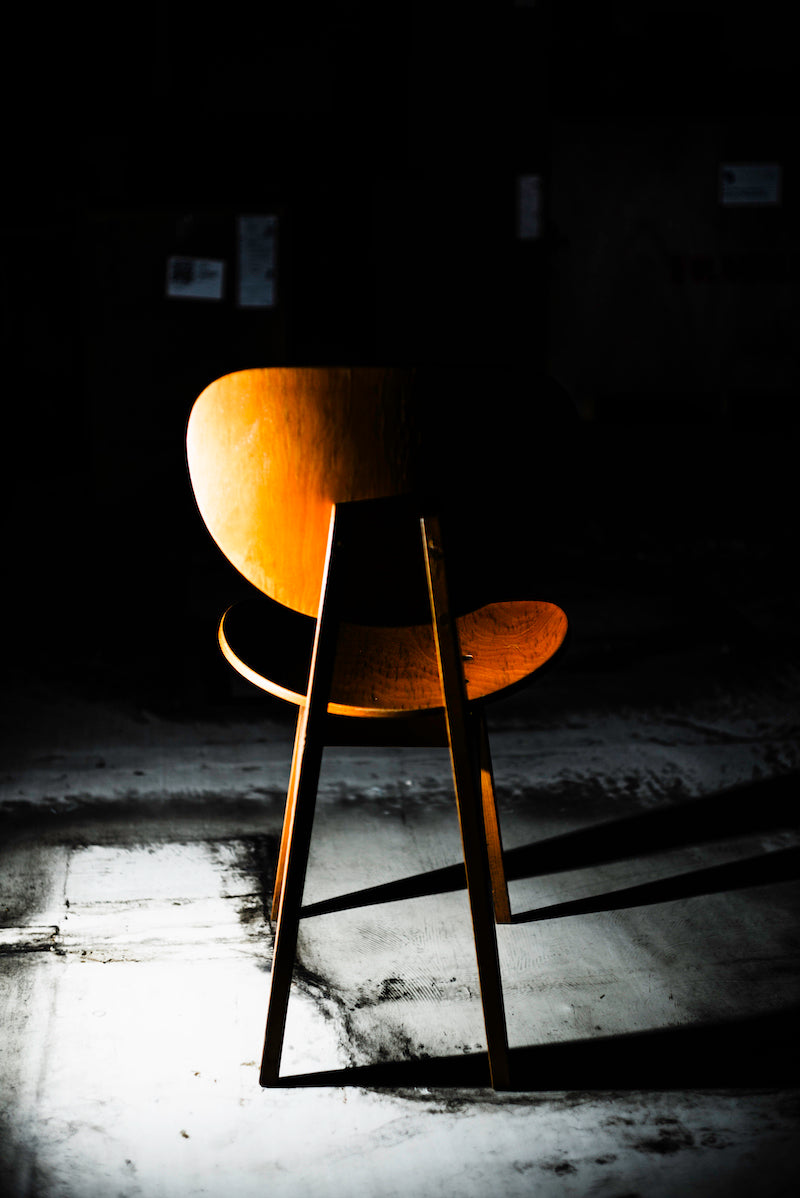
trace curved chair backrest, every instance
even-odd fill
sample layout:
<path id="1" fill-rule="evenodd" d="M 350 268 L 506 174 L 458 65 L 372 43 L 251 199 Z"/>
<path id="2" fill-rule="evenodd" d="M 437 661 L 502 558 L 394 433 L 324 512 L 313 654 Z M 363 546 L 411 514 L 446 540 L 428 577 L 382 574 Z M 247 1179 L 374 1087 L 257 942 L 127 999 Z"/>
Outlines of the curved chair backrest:
<path id="1" fill-rule="evenodd" d="M 191 481 L 200 512 L 214 540 L 233 565 L 257 588 L 282 604 L 307 615 L 317 615 L 332 504 L 413 493 L 418 483 L 418 430 L 413 416 L 414 370 L 370 368 L 267 368 L 239 371 L 216 380 L 201 393 L 191 412 L 187 433 L 187 455 Z"/>

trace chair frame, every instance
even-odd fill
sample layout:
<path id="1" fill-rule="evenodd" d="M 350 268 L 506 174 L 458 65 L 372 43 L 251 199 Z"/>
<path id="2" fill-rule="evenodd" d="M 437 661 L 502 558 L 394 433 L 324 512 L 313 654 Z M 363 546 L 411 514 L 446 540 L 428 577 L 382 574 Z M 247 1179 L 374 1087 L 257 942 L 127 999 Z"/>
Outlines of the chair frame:
<path id="1" fill-rule="evenodd" d="M 449 746 L 479 975 L 491 1084 L 496 1090 L 510 1086 L 509 1050 L 495 924 L 511 922 L 487 732 L 482 703 L 468 703 L 456 620 L 451 603 L 439 514 L 422 504 L 416 515 L 420 526 L 443 706 L 424 719 L 426 733 L 418 716 L 399 717 L 408 728 L 408 744 L 429 743 Z M 339 623 L 345 596 L 341 567 L 342 551 L 353 534 L 353 512 L 364 500 L 333 504 L 305 703 L 299 711 L 271 916 L 276 923 L 269 1000 L 260 1079 L 262 1087 L 280 1086 L 280 1066 L 322 756 L 324 745 L 379 743 L 383 724 L 396 724 L 398 719 L 380 720 L 331 716 L 328 711 Z"/>

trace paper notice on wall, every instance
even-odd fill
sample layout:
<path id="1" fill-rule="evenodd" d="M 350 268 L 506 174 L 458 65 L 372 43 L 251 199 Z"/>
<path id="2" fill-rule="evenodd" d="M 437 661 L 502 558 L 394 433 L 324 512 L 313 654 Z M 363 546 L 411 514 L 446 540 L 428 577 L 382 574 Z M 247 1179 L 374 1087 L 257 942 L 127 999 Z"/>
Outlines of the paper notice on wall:
<path id="1" fill-rule="evenodd" d="M 779 163 L 725 163 L 720 166 L 720 202 L 724 205 L 751 206 L 778 205 L 780 201 L 781 168 Z"/>
<path id="2" fill-rule="evenodd" d="M 167 261 L 166 295 L 171 298 L 179 298 L 209 300 L 219 300 L 223 299 L 225 266 L 225 262 L 221 260 L 179 256 L 170 256 Z"/>
<path id="3" fill-rule="evenodd" d="M 274 215 L 247 215 L 237 217 L 238 269 L 238 291 L 237 302 L 240 307 L 255 308 L 271 308 L 277 305 L 277 234 L 278 218 Z"/>

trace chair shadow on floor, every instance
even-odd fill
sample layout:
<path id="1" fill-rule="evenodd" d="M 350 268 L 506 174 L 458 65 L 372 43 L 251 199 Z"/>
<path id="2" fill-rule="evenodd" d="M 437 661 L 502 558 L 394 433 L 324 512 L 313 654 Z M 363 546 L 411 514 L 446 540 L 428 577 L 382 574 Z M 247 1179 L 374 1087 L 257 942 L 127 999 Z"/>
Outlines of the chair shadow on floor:
<path id="1" fill-rule="evenodd" d="M 800 1009 L 800 1004 L 785 1010 L 721 1022 L 510 1049 L 510 1092 L 656 1090 L 797 1087 L 799 1074 L 792 1050 Z M 489 1067 L 485 1051 L 469 1054 L 378 1063 L 306 1074 L 282 1076 L 277 1086 L 284 1088 L 353 1086 L 373 1089 L 439 1088 L 446 1089 L 489 1089 Z"/>
<path id="2" fill-rule="evenodd" d="M 742 785 L 709 796 L 593 826 L 504 852 L 507 879 L 516 880 L 590 867 L 726 838 L 797 826 L 797 797 L 800 790 L 800 774 L 790 774 Z M 699 869 L 665 879 L 513 915 L 511 921 L 519 923 L 667 901 L 728 890 L 785 881 L 800 877 L 800 847 L 773 850 L 739 861 Z M 303 906 L 300 913 L 304 918 L 376 904 L 450 892 L 464 887 L 464 867 L 461 863 Z"/>
<path id="3" fill-rule="evenodd" d="M 790 1047 L 796 1032 L 799 1007 L 714 1023 L 510 1049 L 511 1090 L 592 1090 L 796 1086 L 797 1070 Z M 730 837 L 796 826 L 797 773 L 736 787 L 717 794 L 565 834 L 546 841 L 513 849 L 505 855 L 508 879 L 521 879 L 590 866 Z M 512 922 L 522 923 L 658 903 L 738 889 L 800 879 L 800 847 L 788 847 L 659 880 L 516 914 Z M 331 1071 L 283 1077 L 278 1084 L 283 1087 L 352 1085 L 373 1088 L 457 1087 L 478 1088 L 490 1086 L 486 1053 L 454 1056 L 379 1063 Z M 464 866 L 459 864 L 303 907 L 303 917 L 463 889 Z"/>

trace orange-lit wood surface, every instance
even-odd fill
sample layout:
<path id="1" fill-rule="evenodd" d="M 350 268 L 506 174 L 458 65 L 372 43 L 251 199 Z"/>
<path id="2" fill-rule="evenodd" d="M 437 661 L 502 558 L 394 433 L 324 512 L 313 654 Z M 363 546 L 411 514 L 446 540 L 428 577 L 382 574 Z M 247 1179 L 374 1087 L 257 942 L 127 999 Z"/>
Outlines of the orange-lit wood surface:
<path id="1" fill-rule="evenodd" d="M 268 368 L 240 371 L 220 378 L 205 389 L 193 407 L 187 431 L 187 455 L 192 484 L 201 515 L 217 544 L 245 578 L 273 599 L 307 615 L 317 614 L 332 504 L 404 494 L 414 489 L 414 423 L 409 414 L 414 371 L 373 368 Z"/>
<path id="2" fill-rule="evenodd" d="M 432 626 L 378 627 L 343 623 L 340 627 L 328 713 L 360 717 L 389 717 L 442 707 L 443 701 Z M 558 650 L 568 629 L 566 615 L 554 604 L 532 601 L 512 601 L 488 605 L 456 619 L 463 660 L 467 698 L 471 702 L 496 695 L 522 682 Z M 300 706 L 305 704 L 314 620 L 289 615 L 279 606 L 257 598 L 236 605 L 225 613 L 219 629 L 220 645 L 227 660 L 249 681 L 280 698 Z"/>

